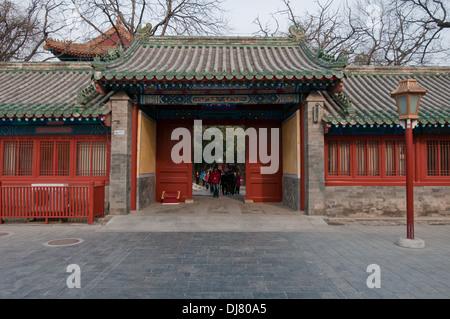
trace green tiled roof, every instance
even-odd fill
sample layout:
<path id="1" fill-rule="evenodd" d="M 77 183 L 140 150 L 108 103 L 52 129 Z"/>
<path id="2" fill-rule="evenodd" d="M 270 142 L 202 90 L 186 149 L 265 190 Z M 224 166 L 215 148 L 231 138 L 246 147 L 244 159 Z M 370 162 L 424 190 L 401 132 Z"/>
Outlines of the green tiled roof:
<path id="1" fill-rule="evenodd" d="M 363 125 L 400 124 L 395 99 L 391 98 L 390 93 L 396 89 L 400 80 L 411 78 L 417 79 L 420 86 L 429 91 L 422 98 L 419 113 L 419 124 L 433 124 L 442 125 L 450 123 L 450 101 L 447 96 L 450 91 L 450 67 L 359 67 L 353 66 L 346 68 L 345 72 L 347 76 L 343 81 L 342 92 L 337 94 L 324 93 L 326 114 L 324 120 L 328 123 L 335 125 L 353 125 L 358 124 Z"/>
<path id="2" fill-rule="evenodd" d="M 0 117 L 18 118 L 82 117 L 96 117 L 101 115 L 105 101 L 109 98 L 109 95 L 99 95 L 96 91 L 92 79 L 92 69 L 89 63 L 61 63 L 0 63 L 0 81 L 1 85 L 0 96 Z"/>
<path id="3" fill-rule="evenodd" d="M 296 37 L 262 38 L 256 37 L 163 37 L 154 36 L 145 38 L 138 38 L 128 50 L 119 59 L 109 62 L 94 62 L 95 80 L 200 80 L 235 80 L 288 79 L 340 79 L 344 77 L 343 69 L 345 65 L 344 60 L 337 60 L 321 51 L 317 52 L 312 51 L 303 40 Z"/>

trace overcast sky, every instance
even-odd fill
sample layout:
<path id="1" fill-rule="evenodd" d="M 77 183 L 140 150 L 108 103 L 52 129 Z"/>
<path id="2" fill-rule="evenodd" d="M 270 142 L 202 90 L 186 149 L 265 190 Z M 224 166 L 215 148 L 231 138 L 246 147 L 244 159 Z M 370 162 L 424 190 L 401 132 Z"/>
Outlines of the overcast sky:
<path id="1" fill-rule="evenodd" d="M 282 0 L 225 0 L 223 7 L 228 11 L 228 15 L 230 18 L 230 26 L 234 29 L 229 31 L 229 35 L 237 35 L 248 36 L 257 31 L 258 31 L 258 27 L 253 22 L 258 16 L 263 24 L 271 20 L 271 14 L 285 8 Z M 305 11 L 313 12 L 316 11 L 317 5 L 315 1 L 311 0 L 295 0 L 291 2 L 296 14 L 300 15 Z M 286 18 L 279 16 L 280 30 L 286 32 L 289 26 Z M 340 3 L 340 0 L 335 0 L 336 4 Z"/>

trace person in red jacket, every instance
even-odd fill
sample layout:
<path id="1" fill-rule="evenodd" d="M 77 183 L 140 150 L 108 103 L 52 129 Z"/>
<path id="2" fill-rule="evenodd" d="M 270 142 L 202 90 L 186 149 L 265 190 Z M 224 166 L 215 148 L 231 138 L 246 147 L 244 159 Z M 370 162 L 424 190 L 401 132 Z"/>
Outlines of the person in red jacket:
<path id="1" fill-rule="evenodd" d="M 221 174 L 218 172 L 218 168 L 216 167 L 214 167 L 214 169 L 210 177 L 211 184 L 211 188 L 213 193 L 213 197 L 219 197 L 219 183 L 221 178 Z"/>
<path id="2" fill-rule="evenodd" d="M 209 180 L 210 176 L 209 171 L 207 171 L 204 178 L 204 182 L 206 185 L 206 190 L 210 189 L 209 188 Z"/>

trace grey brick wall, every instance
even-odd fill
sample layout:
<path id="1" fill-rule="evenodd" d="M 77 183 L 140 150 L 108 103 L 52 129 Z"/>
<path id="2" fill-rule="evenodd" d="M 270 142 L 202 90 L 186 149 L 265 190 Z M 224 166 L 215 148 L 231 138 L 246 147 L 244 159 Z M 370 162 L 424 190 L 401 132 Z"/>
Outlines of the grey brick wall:
<path id="1" fill-rule="evenodd" d="M 294 210 L 299 211 L 300 209 L 300 189 L 301 185 L 300 183 L 300 179 L 292 176 L 283 175 L 282 180 L 282 200 L 284 204 Z"/>
<path id="2" fill-rule="evenodd" d="M 324 138 L 323 125 L 321 120 L 323 111 L 324 98 L 318 92 L 312 91 L 308 96 L 303 103 L 303 112 L 305 139 L 305 163 L 306 167 L 305 178 L 306 183 L 305 192 L 305 204 L 306 214 L 311 215 L 325 215 L 325 187 L 324 164 Z"/>
<path id="3" fill-rule="evenodd" d="M 406 188 L 403 186 L 326 186 L 326 215 L 330 217 L 401 217 L 406 216 Z M 416 216 L 425 217 L 446 216 L 450 216 L 450 187 L 446 186 L 422 186 L 414 188 L 414 211 Z"/>
<path id="4" fill-rule="evenodd" d="M 146 207 L 155 202 L 156 182 L 156 175 L 151 175 L 149 176 L 141 177 L 137 179 L 137 191 L 136 189 L 137 197 L 137 210 L 140 210 Z"/>
<path id="5" fill-rule="evenodd" d="M 132 128 L 132 101 L 125 92 L 117 92 L 111 99 L 112 118 L 111 125 L 111 161 L 109 199 L 109 213 L 112 215 L 121 215 L 128 214 L 130 210 L 131 180 L 131 150 Z M 114 134 L 117 130 L 125 134 Z"/>

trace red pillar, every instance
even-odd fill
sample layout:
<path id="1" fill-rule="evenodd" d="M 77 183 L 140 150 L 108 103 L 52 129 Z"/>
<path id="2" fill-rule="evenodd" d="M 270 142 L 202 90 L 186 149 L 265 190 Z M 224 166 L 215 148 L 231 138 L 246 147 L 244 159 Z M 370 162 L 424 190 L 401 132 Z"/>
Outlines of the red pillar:
<path id="1" fill-rule="evenodd" d="M 2 196 L 3 191 L 2 188 L 2 184 L 0 180 L 0 224 L 3 224 L 3 219 L 1 218 L 2 216 L 3 207 Z"/>
<path id="2" fill-rule="evenodd" d="M 414 182 L 414 158 L 413 137 L 412 120 L 405 120 L 405 134 L 406 156 L 406 194 L 407 224 L 407 239 L 414 239 L 414 188 L 413 184 Z"/>
<path id="3" fill-rule="evenodd" d="M 94 218 L 94 199 L 95 195 L 94 190 L 95 183 L 93 181 L 91 182 L 90 182 L 88 191 L 89 193 L 88 197 L 89 196 L 88 219 L 88 223 L 89 225 L 93 224 Z"/>

